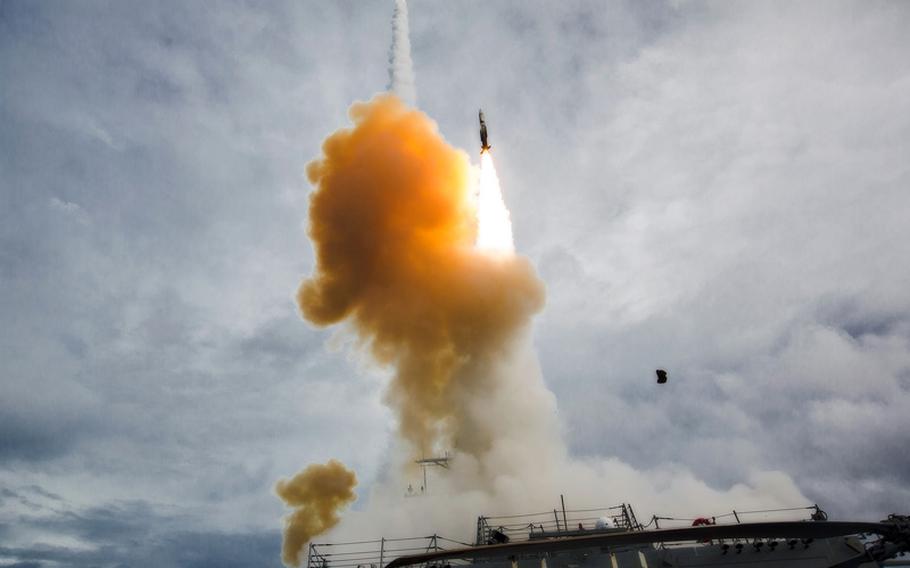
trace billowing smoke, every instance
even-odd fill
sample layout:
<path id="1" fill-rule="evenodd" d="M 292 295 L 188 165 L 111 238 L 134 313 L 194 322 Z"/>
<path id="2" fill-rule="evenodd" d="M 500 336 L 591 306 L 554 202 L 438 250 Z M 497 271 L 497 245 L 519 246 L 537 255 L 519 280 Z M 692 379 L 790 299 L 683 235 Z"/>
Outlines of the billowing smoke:
<path id="1" fill-rule="evenodd" d="M 295 509 L 285 520 L 285 529 L 283 537 L 282 559 L 285 564 L 291 566 L 300 566 L 302 550 L 312 538 L 325 532 L 337 525 L 340 519 L 338 515 L 339 511 L 354 500 L 356 496 L 353 490 L 357 483 L 356 475 L 337 460 L 330 460 L 325 464 L 312 464 L 288 480 L 279 480 L 276 485 L 276 492 L 287 505 Z"/>
<path id="2" fill-rule="evenodd" d="M 301 284 L 297 299 L 304 317 L 319 326 L 343 323 L 373 360 L 393 371 L 385 400 L 396 412 L 403 444 L 392 446 L 391 468 L 373 484 L 364 510 L 348 516 L 334 538 L 356 540 L 387 535 L 425 534 L 428 528 L 456 538 L 471 539 L 471 519 L 477 515 L 548 510 L 562 492 L 577 506 L 601 506 L 631 500 L 645 510 L 661 513 L 696 512 L 708 515 L 735 507 L 766 508 L 807 504 L 790 478 L 778 472 L 762 472 L 725 491 L 709 487 L 684 468 L 670 465 L 654 471 L 638 471 L 616 459 L 578 460 L 567 455 L 553 396 L 544 383 L 530 337 L 530 320 L 543 306 L 543 286 L 528 261 L 513 252 L 508 214 L 500 195 L 491 156 L 481 160 L 481 172 L 471 167 L 467 155 L 445 143 L 429 117 L 387 94 L 351 107 L 352 127 L 332 134 L 323 145 L 323 156 L 308 165 L 307 175 L 315 187 L 310 203 L 309 231 L 316 253 L 315 273 Z M 448 469 L 432 470 L 419 500 L 402 498 L 411 482 L 423 483 L 416 472 L 395 466 L 449 450 Z M 622 436 L 623 432 L 605 432 L 604 436 Z"/>
<path id="3" fill-rule="evenodd" d="M 400 431 L 417 456 L 449 449 L 482 462 L 496 442 L 497 433 L 487 411 L 503 416 L 503 422 L 517 419 L 506 415 L 514 404 L 478 411 L 502 389 L 503 366 L 533 314 L 543 306 L 543 287 L 528 260 L 514 255 L 489 254 L 475 247 L 478 218 L 472 196 L 473 172 L 466 154 L 446 144 L 429 118 L 390 95 L 381 95 L 369 102 L 355 104 L 350 111 L 353 127 L 331 135 L 323 145 L 324 156 L 308 165 L 307 174 L 317 190 L 311 195 L 309 232 L 315 248 L 317 263 L 314 275 L 301 284 L 297 300 L 305 318 L 321 326 L 347 321 L 377 362 L 395 369 L 386 400 L 398 413 Z M 515 390 L 511 396 L 521 398 L 525 393 Z"/>
<path id="4" fill-rule="evenodd" d="M 350 107 L 351 127 L 332 134 L 323 144 L 323 156 L 307 165 L 307 176 L 315 188 L 310 200 L 309 233 L 316 253 L 315 273 L 301 284 L 296 299 L 304 317 L 319 327 L 344 323 L 373 361 L 392 371 L 385 402 L 395 410 L 402 443 L 391 446 L 393 465 L 447 452 L 454 458 L 431 476 L 433 490 L 421 486 L 421 499 L 401 498 L 416 471 L 392 467 L 372 486 L 365 510 L 349 515 L 336 536 L 353 540 L 376 537 L 377 526 L 387 535 L 425 534 L 428 528 L 459 538 L 470 539 L 470 519 L 477 514 L 547 510 L 561 492 L 586 508 L 632 500 L 646 511 L 714 513 L 734 506 L 752 508 L 803 505 L 806 501 L 789 477 L 779 472 L 760 472 L 726 491 L 710 488 L 685 469 L 673 465 L 652 471 L 638 471 L 616 459 L 574 460 L 566 452 L 553 394 L 546 388 L 531 341 L 530 320 L 544 305 L 544 288 L 528 261 L 514 252 L 510 219 L 489 152 L 483 152 L 479 171 L 471 166 L 467 155 L 445 143 L 433 121 L 416 109 L 405 0 L 397 0 L 390 63 L 390 93 Z M 328 522 L 313 522 L 301 508 L 289 517 L 285 541 L 285 563 L 294 563 L 307 540 L 338 522 L 337 509 L 352 499 L 353 473 L 339 467 L 324 473 L 326 487 L 348 489 L 326 507 Z"/>
<path id="5" fill-rule="evenodd" d="M 416 86 L 411 55 L 409 32 L 408 9 L 406 0 L 396 0 L 395 8 L 392 21 L 393 27 L 393 36 L 389 56 L 389 83 L 388 90 L 396 95 L 409 106 L 416 106 Z"/>

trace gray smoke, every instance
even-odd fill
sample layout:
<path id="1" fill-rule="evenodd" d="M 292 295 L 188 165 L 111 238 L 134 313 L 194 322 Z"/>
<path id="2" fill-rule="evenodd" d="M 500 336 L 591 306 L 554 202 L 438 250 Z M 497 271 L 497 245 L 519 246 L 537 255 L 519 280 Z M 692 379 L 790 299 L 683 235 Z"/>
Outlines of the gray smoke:
<path id="1" fill-rule="evenodd" d="M 409 106 L 416 106 L 417 97 L 416 92 L 416 87 L 410 48 L 408 14 L 407 4 L 406 0 L 396 0 L 395 9 L 392 20 L 393 28 L 393 37 L 389 57 L 389 81 L 388 90 L 396 95 Z"/>

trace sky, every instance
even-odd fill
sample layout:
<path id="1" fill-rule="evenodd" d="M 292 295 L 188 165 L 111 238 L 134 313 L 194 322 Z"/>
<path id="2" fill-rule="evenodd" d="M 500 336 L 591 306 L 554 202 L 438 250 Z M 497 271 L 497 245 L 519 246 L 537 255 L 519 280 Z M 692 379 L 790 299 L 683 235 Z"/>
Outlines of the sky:
<path id="1" fill-rule="evenodd" d="M 476 155 L 478 107 L 485 113 L 519 254 L 529 257 L 546 285 L 547 305 L 534 321 L 533 343 L 570 452 L 576 460 L 615 459 L 645 476 L 684 470 L 709 487 L 723 491 L 765 472 L 778 472 L 836 519 L 876 519 L 910 510 L 910 240 L 906 235 L 910 190 L 910 5 L 900 2 L 514 2 L 411 0 L 409 10 L 417 102 L 451 144 Z M 388 374 L 349 350 L 342 332 L 315 328 L 300 318 L 293 294 L 315 265 L 305 228 L 310 187 L 303 171 L 329 133 L 348 124 L 347 108 L 386 89 L 393 2 L 26 2 L 0 1 L 0 551 L 3 566 L 280 566 L 281 518 L 286 512 L 272 485 L 309 464 L 337 457 L 357 471 L 364 494 L 388 465 L 396 425 L 382 398 Z M 668 384 L 655 385 L 655 368 L 668 369 Z M 639 514 L 687 513 L 668 507 Z"/>

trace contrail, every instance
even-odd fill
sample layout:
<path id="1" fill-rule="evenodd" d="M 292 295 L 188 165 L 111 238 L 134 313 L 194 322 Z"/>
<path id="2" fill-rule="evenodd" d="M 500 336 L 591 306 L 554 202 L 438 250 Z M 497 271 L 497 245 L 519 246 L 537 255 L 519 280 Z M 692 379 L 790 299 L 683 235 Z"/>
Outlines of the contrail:
<path id="1" fill-rule="evenodd" d="M 395 94 L 409 106 L 416 106 L 417 101 L 416 86 L 411 55 L 409 33 L 408 10 L 406 0 L 396 0 L 395 8 L 392 21 L 393 27 L 393 37 L 389 57 L 389 81 L 388 90 Z"/>

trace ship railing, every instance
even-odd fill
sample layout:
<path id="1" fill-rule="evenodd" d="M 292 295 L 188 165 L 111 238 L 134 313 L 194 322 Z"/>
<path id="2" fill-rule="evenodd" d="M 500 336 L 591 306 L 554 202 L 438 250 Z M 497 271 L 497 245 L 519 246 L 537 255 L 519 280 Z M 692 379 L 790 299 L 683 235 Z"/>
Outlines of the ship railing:
<path id="1" fill-rule="evenodd" d="M 642 526 L 638 523 L 631 505 L 621 504 L 616 506 L 574 510 L 556 509 L 550 511 L 522 514 L 478 517 L 475 538 L 475 545 L 480 545 L 572 536 L 600 531 L 604 532 L 640 530 Z M 608 523 L 603 523 L 603 519 L 607 519 Z"/>
<path id="2" fill-rule="evenodd" d="M 697 517 L 685 517 L 653 516 L 647 524 L 641 525 L 642 528 L 677 528 L 705 524 L 737 524 L 749 522 L 786 521 L 802 520 L 811 521 L 822 521 L 827 520 L 827 514 L 817 504 L 811 506 L 743 511 L 737 510 L 714 515 Z"/>
<path id="3" fill-rule="evenodd" d="M 447 538 L 437 534 L 423 537 L 385 538 L 370 540 L 334 543 L 311 543 L 308 550 L 307 561 L 307 568 L 381 568 L 398 557 L 439 551 L 470 546 L 469 544 Z M 451 562 L 452 565 L 464 564 L 468 562 Z"/>

